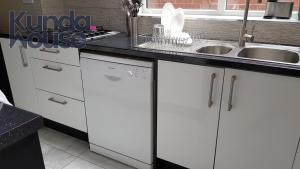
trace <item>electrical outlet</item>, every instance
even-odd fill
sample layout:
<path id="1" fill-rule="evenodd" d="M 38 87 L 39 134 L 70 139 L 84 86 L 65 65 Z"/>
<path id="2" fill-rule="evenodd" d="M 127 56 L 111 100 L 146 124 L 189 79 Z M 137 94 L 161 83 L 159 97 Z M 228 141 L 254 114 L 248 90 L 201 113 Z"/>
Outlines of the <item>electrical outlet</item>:
<path id="1" fill-rule="evenodd" d="M 23 3 L 29 4 L 33 4 L 34 2 L 34 0 L 23 0 Z"/>

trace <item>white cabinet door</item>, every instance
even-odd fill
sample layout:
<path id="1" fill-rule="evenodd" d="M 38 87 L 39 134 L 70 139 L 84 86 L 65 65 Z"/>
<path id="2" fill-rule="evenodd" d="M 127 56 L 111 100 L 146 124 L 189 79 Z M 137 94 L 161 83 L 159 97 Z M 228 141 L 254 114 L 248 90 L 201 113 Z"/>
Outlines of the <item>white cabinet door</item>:
<path id="1" fill-rule="evenodd" d="M 29 60 L 25 54 L 24 50 L 21 46 L 21 42 L 19 40 L 11 49 L 9 45 L 10 41 L 9 39 L 1 39 L 1 44 L 4 57 L 7 70 L 11 88 L 15 105 L 17 107 L 29 111 L 39 114 L 41 114 L 38 107 L 36 94 L 35 91 L 35 87 L 31 67 Z"/>
<path id="2" fill-rule="evenodd" d="M 158 143 L 157 151 L 158 157 L 168 161 L 192 169 L 213 169 L 214 158 L 218 124 L 221 95 L 224 72 L 224 69 L 202 66 L 179 63 L 163 61 L 158 61 L 158 110 L 157 139 Z M 212 105 L 209 108 L 208 103 L 210 92 L 211 94 Z M 211 76 L 215 74 L 215 79 Z M 210 89 L 212 85 L 212 93 Z"/>
<path id="3" fill-rule="evenodd" d="M 300 98 L 300 79 L 290 77 L 260 73 L 237 70 L 227 69 L 225 71 L 223 97 L 221 109 L 219 131 L 215 169 L 291 169 L 300 134 L 300 114 L 299 110 Z M 230 99 L 231 87 L 232 85 L 232 99 Z M 227 110 L 231 107 L 228 105 L 232 105 L 232 110 Z M 237 76 L 235 80 L 231 77 Z"/>

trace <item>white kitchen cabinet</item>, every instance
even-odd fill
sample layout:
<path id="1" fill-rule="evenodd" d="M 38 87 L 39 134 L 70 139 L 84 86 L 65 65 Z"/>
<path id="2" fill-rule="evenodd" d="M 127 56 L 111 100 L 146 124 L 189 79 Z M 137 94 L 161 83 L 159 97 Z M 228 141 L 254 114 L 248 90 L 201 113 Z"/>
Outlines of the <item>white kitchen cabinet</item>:
<path id="1" fill-rule="evenodd" d="M 29 111 L 36 113 L 41 115 L 38 106 L 33 77 L 29 60 L 25 53 L 20 41 L 17 41 L 15 45 L 11 49 L 9 44 L 11 39 L 0 39 L 3 53 L 6 66 L 10 84 L 13 96 L 14 102 L 16 107 Z"/>
<path id="2" fill-rule="evenodd" d="M 46 118 L 57 122 L 71 127 L 84 132 L 87 132 L 86 120 L 84 102 L 76 100 L 70 98 L 39 90 L 37 90 L 38 101 L 40 106 L 40 108 L 44 113 L 44 117 Z"/>
<path id="3" fill-rule="evenodd" d="M 45 60 L 50 61 L 67 64 L 71 65 L 80 66 L 79 61 L 79 50 L 76 48 L 64 48 L 60 47 L 56 48 L 47 48 L 43 47 L 37 48 L 30 48 L 30 47 L 25 50 L 26 55 L 29 57 Z"/>
<path id="4" fill-rule="evenodd" d="M 33 74 L 36 86 L 39 89 L 51 92 L 79 100 L 84 101 L 83 92 L 81 73 L 80 67 L 63 64 L 55 62 L 53 62 L 42 60 L 31 58 L 30 61 L 31 61 L 32 69 Z"/>
<path id="5" fill-rule="evenodd" d="M 260 73 L 230 69 L 226 69 L 225 74 L 223 90 L 223 96 L 221 109 L 218 141 L 216 155 L 216 160 L 215 169 L 291 169 L 300 136 L 300 114 L 299 110 L 300 98 L 300 79 L 290 77 Z"/>
<path id="6" fill-rule="evenodd" d="M 157 129 L 157 155 L 160 158 L 191 169 L 213 169 L 218 124 L 220 104 L 224 73 L 224 69 L 218 68 L 194 65 L 163 61 L 158 61 L 158 98 Z M 209 100 L 213 101 L 211 102 L 209 106 Z"/>

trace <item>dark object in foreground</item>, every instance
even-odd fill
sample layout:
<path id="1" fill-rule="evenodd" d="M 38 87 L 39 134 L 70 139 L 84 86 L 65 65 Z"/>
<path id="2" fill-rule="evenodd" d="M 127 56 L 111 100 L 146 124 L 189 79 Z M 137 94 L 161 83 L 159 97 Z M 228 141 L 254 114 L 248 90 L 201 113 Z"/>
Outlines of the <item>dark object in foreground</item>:
<path id="1" fill-rule="evenodd" d="M 37 131 L 43 126 L 43 121 L 42 117 L 21 109 L 4 104 L 0 102 L 0 169 L 45 169 L 43 160 L 42 153 Z"/>
<path id="2" fill-rule="evenodd" d="M 0 168 L 7 169 L 45 169 L 43 158 L 40 145 L 39 138 L 37 132 L 4 149 L 0 151 Z"/>

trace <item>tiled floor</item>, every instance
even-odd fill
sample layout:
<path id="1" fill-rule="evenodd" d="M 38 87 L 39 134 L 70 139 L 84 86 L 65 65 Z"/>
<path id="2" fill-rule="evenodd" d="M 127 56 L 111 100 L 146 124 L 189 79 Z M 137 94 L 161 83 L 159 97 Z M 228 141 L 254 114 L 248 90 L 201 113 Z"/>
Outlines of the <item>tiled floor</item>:
<path id="1" fill-rule="evenodd" d="M 48 128 L 44 128 L 39 131 L 39 135 L 46 169 L 133 169 L 133 168 L 113 160 L 97 154 L 90 151 L 88 143 L 85 142 L 64 134 Z"/>

